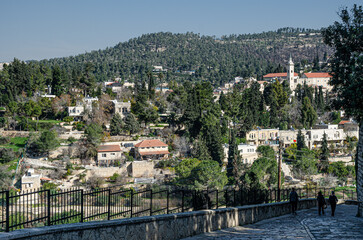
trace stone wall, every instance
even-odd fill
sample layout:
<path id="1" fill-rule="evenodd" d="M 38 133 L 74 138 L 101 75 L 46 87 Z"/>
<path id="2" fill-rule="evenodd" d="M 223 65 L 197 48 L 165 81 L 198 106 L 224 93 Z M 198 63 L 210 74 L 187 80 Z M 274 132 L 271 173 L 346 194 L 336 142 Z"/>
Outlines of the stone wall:
<path id="1" fill-rule="evenodd" d="M 154 175 L 154 162 L 144 161 L 134 161 L 133 163 L 132 161 L 130 172 L 131 176 L 136 178 L 145 177 L 153 177 Z"/>
<path id="2" fill-rule="evenodd" d="M 121 219 L 106 221 L 93 222 L 69 224 L 37 228 L 17 230 L 9 233 L 0 233 L 0 239 L 20 239 L 41 240 L 56 239 L 54 240 L 67 239 L 101 240 L 112 239 L 121 239 L 134 240 L 145 239 L 149 240 L 158 239 L 179 239 L 203 233 L 240 225 L 250 224 L 262 220 L 290 213 L 290 204 L 287 202 L 277 203 L 263 204 L 213 210 L 207 210 L 154 216 L 133 218 L 129 219 Z M 304 209 L 313 207 L 317 204 L 315 199 L 304 199 L 299 202 L 299 209 Z"/>

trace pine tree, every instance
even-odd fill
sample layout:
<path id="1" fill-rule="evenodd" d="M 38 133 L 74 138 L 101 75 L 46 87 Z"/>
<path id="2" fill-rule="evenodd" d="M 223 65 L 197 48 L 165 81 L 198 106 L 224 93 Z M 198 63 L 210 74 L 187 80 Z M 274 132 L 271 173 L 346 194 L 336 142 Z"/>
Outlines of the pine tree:
<path id="1" fill-rule="evenodd" d="M 311 128 L 314 125 L 317 118 L 317 114 L 312 105 L 308 97 L 306 97 L 303 99 L 303 103 L 301 111 L 301 121 L 305 129 Z"/>
<path id="2" fill-rule="evenodd" d="M 140 131 L 140 125 L 138 121 L 136 119 L 134 114 L 130 113 L 125 117 L 124 123 L 125 121 L 124 129 L 130 133 L 131 134 L 129 135 L 134 134 Z"/>
<path id="3" fill-rule="evenodd" d="M 351 15 L 347 9 L 341 10 L 340 14 L 341 22 L 336 22 L 332 25 L 322 31 L 325 44 L 335 49 L 335 54 L 330 58 L 331 70 L 333 77 L 330 83 L 334 86 L 333 90 L 337 97 L 335 106 L 344 108 L 347 114 L 355 117 L 359 124 L 359 141 L 357 146 L 356 163 L 356 181 L 358 200 L 361 203 L 358 207 L 358 216 L 363 216 L 363 129 L 363 78 L 363 29 L 363 7 L 355 4 L 351 10 Z"/>
<path id="4" fill-rule="evenodd" d="M 235 162 L 237 161 L 238 149 L 236 138 L 235 134 L 236 135 L 234 130 L 231 130 L 230 133 L 229 145 L 228 154 L 227 174 L 227 175 L 231 182 L 233 180 L 231 180 L 234 176 L 234 167 L 236 163 Z"/>
<path id="5" fill-rule="evenodd" d="M 123 122 L 119 114 L 117 113 L 115 114 L 114 114 L 111 120 L 110 125 L 110 134 L 113 136 L 120 135 L 122 132 Z"/>
<path id="6" fill-rule="evenodd" d="M 192 154 L 194 158 L 196 158 L 199 160 L 203 161 L 212 160 L 212 159 L 210 155 L 204 139 L 203 139 L 201 135 L 199 135 L 195 141 L 194 141 Z"/>
<path id="7" fill-rule="evenodd" d="M 302 133 L 301 129 L 299 129 L 297 137 L 297 150 L 299 150 L 299 151 L 303 149 L 304 148 L 306 148 L 305 143 L 304 137 Z"/>

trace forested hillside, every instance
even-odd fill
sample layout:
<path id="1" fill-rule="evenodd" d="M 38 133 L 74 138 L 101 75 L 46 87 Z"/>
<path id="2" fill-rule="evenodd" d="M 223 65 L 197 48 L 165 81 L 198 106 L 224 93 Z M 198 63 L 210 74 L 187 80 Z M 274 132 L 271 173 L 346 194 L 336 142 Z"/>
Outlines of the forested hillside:
<path id="1" fill-rule="evenodd" d="M 58 65 L 69 73 L 76 69 L 84 69 L 85 64 L 91 62 L 94 66 L 94 73 L 98 81 L 102 81 L 117 77 L 130 80 L 147 78 L 146 73 L 151 70 L 153 65 L 160 65 L 169 71 L 164 80 L 181 80 L 185 79 L 196 80 L 208 80 L 216 86 L 232 80 L 236 76 L 248 77 L 254 76 L 260 79 L 265 73 L 284 71 L 285 62 L 291 53 L 298 69 L 308 63 L 323 61 L 331 54 L 332 50 L 324 44 L 318 30 L 285 28 L 275 31 L 253 34 L 223 36 L 219 38 L 191 33 L 177 34 L 166 32 L 146 34 L 109 48 L 75 56 L 40 61 L 52 67 Z M 182 71 L 196 71 L 192 76 Z"/>

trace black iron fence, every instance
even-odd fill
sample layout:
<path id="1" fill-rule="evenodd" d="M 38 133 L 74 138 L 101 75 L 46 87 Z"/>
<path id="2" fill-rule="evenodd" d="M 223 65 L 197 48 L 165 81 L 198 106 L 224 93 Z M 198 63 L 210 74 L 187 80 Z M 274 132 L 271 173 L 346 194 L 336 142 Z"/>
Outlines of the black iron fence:
<path id="1" fill-rule="evenodd" d="M 24 228 L 55 225 L 60 224 L 101 220 L 107 220 L 119 218 L 127 218 L 165 214 L 207 209 L 216 209 L 222 207 L 227 207 L 277 202 L 280 201 L 288 201 L 289 197 L 290 189 L 283 189 L 279 191 L 275 189 L 267 190 L 247 190 L 243 189 L 205 190 L 201 191 L 180 189 L 167 189 L 155 191 L 148 189 L 136 191 L 132 189 L 125 190 L 120 187 L 107 188 L 94 190 L 71 189 L 69 190 L 57 190 L 13 191 L 0 191 L 0 205 L 1 209 L 0 220 L 0 231 L 10 231 Z M 298 195 L 302 198 L 316 198 L 318 191 L 322 191 L 325 196 L 329 195 L 331 190 L 335 190 L 338 199 L 345 199 L 356 200 L 357 196 L 356 191 L 336 188 L 302 188 L 297 190 Z"/>

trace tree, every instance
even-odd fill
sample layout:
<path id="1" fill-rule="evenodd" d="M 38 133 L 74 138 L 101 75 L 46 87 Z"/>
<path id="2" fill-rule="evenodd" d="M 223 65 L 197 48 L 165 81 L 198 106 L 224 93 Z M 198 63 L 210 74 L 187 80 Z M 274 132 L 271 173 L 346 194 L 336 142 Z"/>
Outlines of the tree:
<path id="1" fill-rule="evenodd" d="M 304 148 L 306 148 L 305 143 L 305 139 L 302 133 L 301 129 L 299 129 L 297 137 L 297 150 L 299 151 L 303 149 Z"/>
<path id="2" fill-rule="evenodd" d="M 218 163 L 218 162 L 211 160 L 200 161 L 200 160 L 194 158 L 190 159 L 185 159 L 178 164 L 175 168 L 177 176 L 176 185 L 189 185 L 189 187 L 200 190 L 208 188 L 213 189 L 222 189 L 227 183 L 228 179 L 225 170 L 223 173 L 221 168 Z"/>
<path id="3" fill-rule="evenodd" d="M 271 159 L 275 159 L 275 152 L 272 147 L 265 145 L 260 145 L 259 147 L 258 145 L 257 152 L 259 153 L 264 157 Z"/>
<path id="4" fill-rule="evenodd" d="M 122 133 L 122 129 L 124 124 L 122 120 L 120 115 L 117 112 L 112 118 L 110 124 L 110 133 L 112 136 L 119 135 Z"/>
<path id="5" fill-rule="evenodd" d="M 35 143 L 36 150 L 41 153 L 44 153 L 49 154 L 49 151 L 53 150 L 57 147 L 59 143 L 56 131 L 53 131 L 47 130 L 42 132 L 39 138 Z"/>
<path id="6" fill-rule="evenodd" d="M 320 157 L 319 170 L 323 172 L 326 172 L 328 170 L 329 164 L 329 152 L 327 140 L 327 135 L 324 131 L 322 142 L 322 146 L 320 150 Z"/>
<path id="7" fill-rule="evenodd" d="M 88 125 L 85 130 L 85 141 L 86 151 L 83 153 L 86 155 L 82 156 L 86 159 L 90 159 L 95 157 L 96 155 L 97 157 L 97 148 L 101 142 L 102 134 L 103 136 L 103 131 L 101 126 L 95 123 L 92 123 Z"/>
<path id="8" fill-rule="evenodd" d="M 10 187 L 11 185 L 11 174 L 6 166 L 2 165 L 1 167 L 0 165 L 0 189 L 5 189 Z"/>
<path id="9" fill-rule="evenodd" d="M 301 113 L 301 121 L 303 125 L 306 129 L 310 128 L 314 125 L 317 118 L 317 114 L 312 105 L 308 97 L 304 97 L 303 102 Z"/>
<path id="10" fill-rule="evenodd" d="M 140 126 L 133 113 L 129 113 L 125 118 L 124 123 L 125 121 L 124 128 L 124 129 L 130 133 L 131 134 L 129 135 L 134 134 L 140 131 Z"/>
<path id="11" fill-rule="evenodd" d="M 209 152 L 204 139 L 200 136 L 198 138 L 194 140 L 193 146 L 193 150 L 192 153 L 193 157 L 203 161 L 206 160 L 210 160 L 212 159 Z"/>
<path id="12" fill-rule="evenodd" d="M 235 183 L 238 179 L 238 162 L 240 161 L 239 156 L 240 156 L 238 150 L 238 143 L 237 145 L 235 130 L 231 130 L 229 142 L 228 157 L 227 171 L 227 175 L 231 184 L 233 182 Z"/>
<path id="13" fill-rule="evenodd" d="M 273 158 L 261 157 L 254 161 L 251 167 L 247 169 L 241 178 L 242 183 L 246 188 L 255 189 L 266 189 L 270 187 L 276 186 L 278 178 L 277 177 L 278 172 L 277 161 Z"/>
<path id="14" fill-rule="evenodd" d="M 329 165 L 328 169 L 327 169 L 329 174 L 330 173 L 337 177 L 342 182 L 346 182 L 347 178 L 349 174 L 349 172 L 344 162 L 340 161 L 336 162 L 335 162 Z"/>
<path id="15" fill-rule="evenodd" d="M 347 115 L 355 117 L 359 123 L 359 139 L 357 147 L 356 162 L 357 183 L 358 207 L 358 215 L 363 217 L 363 103 L 363 53 L 363 8 L 354 4 L 350 14 L 347 8 L 341 10 L 339 14 L 341 22 L 336 22 L 332 25 L 322 31 L 324 42 L 329 46 L 335 48 L 335 53 L 330 59 L 332 77 L 331 84 L 333 87 L 333 91 L 336 95 L 335 107 L 344 109 Z"/>

